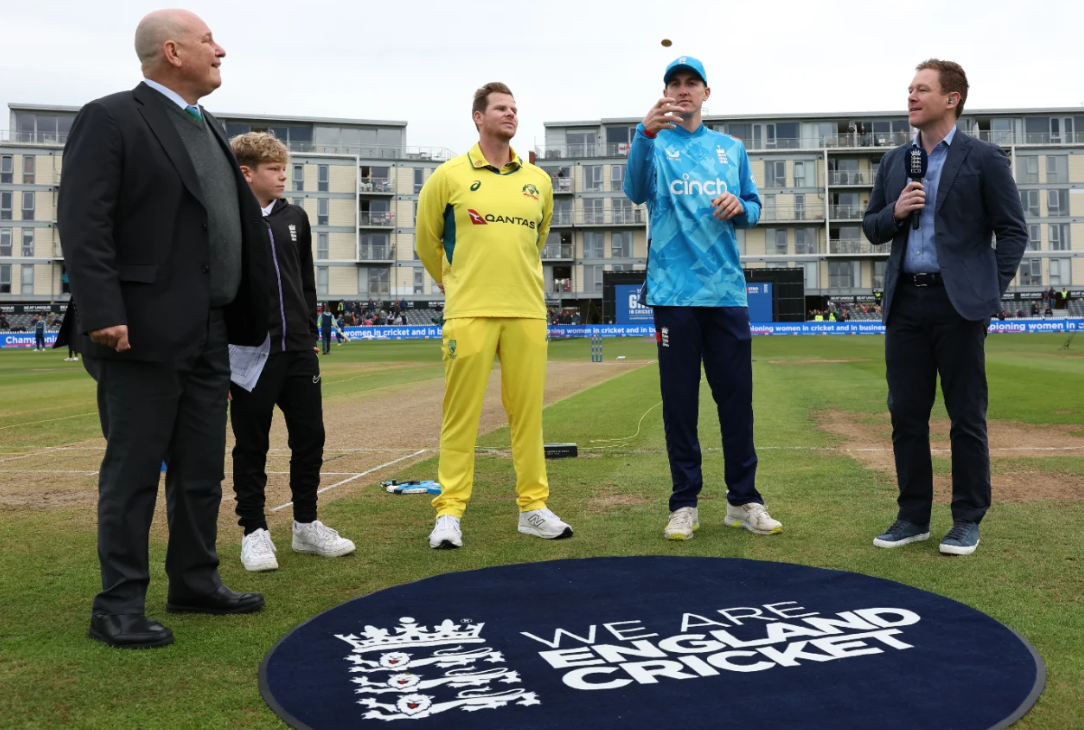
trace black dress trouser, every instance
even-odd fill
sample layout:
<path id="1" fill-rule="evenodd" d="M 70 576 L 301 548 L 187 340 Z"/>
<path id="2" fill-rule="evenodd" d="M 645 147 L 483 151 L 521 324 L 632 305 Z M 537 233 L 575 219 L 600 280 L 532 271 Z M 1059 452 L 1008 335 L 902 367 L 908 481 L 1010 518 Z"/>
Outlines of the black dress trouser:
<path id="1" fill-rule="evenodd" d="M 166 496 L 169 539 L 165 567 L 169 582 L 168 597 L 182 600 L 212 593 L 222 584 L 217 571 L 219 561 L 215 547 L 224 468 L 227 395 L 230 379 L 226 324 L 221 309 L 210 311 L 205 340 L 198 355 L 173 362 L 144 362 L 83 356 L 84 367 L 97 382 L 97 399 L 102 430 L 108 444 L 99 472 L 98 545 L 103 590 L 94 598 L 94 612 L 105 614 L 144 613 L 146 589 L 149 583 L 148 544 L 163 462 L 167 462 Z"/>
<path id="2" fill-rule="evenodd" d="M 317 355 L 312 350 L 280 352 L 270 355 L 253 391 L 246 391 L 235 384 L 231 386 L 231 424 L 236 442 L 233 452 L 233 477 L 239 523 L 247 534 L 267 527 L 265 512 L 266 464 L 274 408 L 277 404 L 283 413 L 288 432 L 288 444 L 291 451 L 290 476 L 294 518 L 299 523 L 309 523 L 317 518 L 317 497 L 325 436 L 322 412 L 321 379 Z"/>
<path id="3" fill-rule="evenodd" d="M 930 520 L 933 497 L 933 479 L 928 422 L 935 397 L 938 374 L 951 425 L 950 434 L 952 471 L 952 513 L 954 520 L 980 522 L 991 503 L 990 463 L 986 421 L 988 399 L 984 347 L 989 320 L 970 321 L 962 318 L 955 310 L 943 285 L 921 287 L 901 281 L 895 293 L 886 330 L 886 359 L 893 446 L 899 489 L 899 519 L 926 525 Z"/>

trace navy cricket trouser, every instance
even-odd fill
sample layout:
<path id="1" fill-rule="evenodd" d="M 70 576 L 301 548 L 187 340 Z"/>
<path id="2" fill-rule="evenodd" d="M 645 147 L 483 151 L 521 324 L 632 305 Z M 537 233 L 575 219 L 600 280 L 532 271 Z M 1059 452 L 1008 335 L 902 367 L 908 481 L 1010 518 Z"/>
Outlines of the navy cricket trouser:
<path id="1" fill-rule="evenodd" d="M 695 506 L 703 484 L 701 465 L 702 457 L 697 431 L 702 363 L 718 412 L 722 439 L 728 502 L 736 506 L 753 502 L 764 503 L 755 486 L 757 460 L 753 437 L 751 338 L 748 309 L 743 307 L 654 307 L 666 443 L 673 484 L 669 510 Z"/>

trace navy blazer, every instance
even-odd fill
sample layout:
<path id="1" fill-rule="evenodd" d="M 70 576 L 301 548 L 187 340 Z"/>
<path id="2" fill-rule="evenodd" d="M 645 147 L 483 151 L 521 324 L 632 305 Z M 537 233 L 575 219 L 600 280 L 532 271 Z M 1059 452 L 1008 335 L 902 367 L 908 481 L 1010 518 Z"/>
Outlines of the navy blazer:
<path id="1" fill-rule="evenodd" d="M 994 316 L 1002 309 L 1000 300 L 1014 277 L 1027 245 L 1028 236 L 1022 207 L 1008 157 L 998 146 L 975 139 L 957 130 L 943 166 L 936 201 L 926 201 L 926 205 L 935 205 L 936 245 L 937 257 L 947 294 L 955 309 L 965 320 L 977 321 Z M 882 322 L 887 323 L 911 228 L 909 219 L 898 225 L 893 216 L 894 206 L 907 183 L 905 161 L 910 142 L 887 152 L 881 162 L 863 224 L 866 237 L 873 244 L 893 243 L 885 273 Z M 996 235 L 996 249 L 991 237 Z"/>

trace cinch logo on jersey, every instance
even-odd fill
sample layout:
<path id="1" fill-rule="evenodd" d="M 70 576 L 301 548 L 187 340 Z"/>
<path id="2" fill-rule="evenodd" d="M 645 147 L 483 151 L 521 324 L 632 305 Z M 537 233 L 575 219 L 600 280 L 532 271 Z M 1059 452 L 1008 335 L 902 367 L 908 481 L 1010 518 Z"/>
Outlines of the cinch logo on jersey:
<path id="1" fill-rule="evenodd" d="M 727 193 L 728 189 L 726 181 L 717 178 L 714 180 L 703 181 L 692 179 L 688 173 L 682 175 L 682 179 L 677 179 L 670 181 L 669 187 L 671 192 L 676 195 L 719 195 Z"/>
<path id="2" fill-rule="evenodd" d="M 483 215 L 472 209 L 467 210 L 474 225 L 485 225 L 489 223 L 503 223 L 527 227 L 533 230 L 537 228 L 537 222 L 520 217 L 489 214 Z"/>

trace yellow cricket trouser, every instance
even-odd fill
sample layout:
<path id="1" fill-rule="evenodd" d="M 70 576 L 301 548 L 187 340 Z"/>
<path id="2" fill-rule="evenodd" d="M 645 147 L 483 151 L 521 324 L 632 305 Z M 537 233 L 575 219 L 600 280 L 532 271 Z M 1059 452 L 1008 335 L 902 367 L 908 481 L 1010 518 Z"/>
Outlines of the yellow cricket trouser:
<path id="1" fill-rule="evenodd" d="M 543 508 L 549 492 L 544 455 L 542 414 L 547 355 L 547 325 L 544 319 L 509 318 L 454 318 L 443 324 L 443 360 L 445 367 L 446 389 L 444 398 L 438 476 L 442 492 L 432 503 L 438 514 L 461 517 L 472 492 L 476 441 L 484 397 L 495 354 L 501 362 L 502 401 L 509 418 L 519 511 Z"/>

